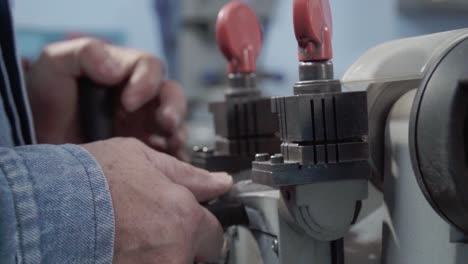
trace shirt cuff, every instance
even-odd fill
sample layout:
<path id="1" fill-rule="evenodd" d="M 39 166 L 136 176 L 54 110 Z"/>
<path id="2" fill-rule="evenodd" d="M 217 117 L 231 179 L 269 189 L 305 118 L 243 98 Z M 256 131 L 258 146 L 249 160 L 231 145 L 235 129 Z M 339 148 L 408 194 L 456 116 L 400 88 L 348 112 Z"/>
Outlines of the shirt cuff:
<path id="1" fill-rule="evenodd" d="M 44 145 L 37 145 L 6 149 L 0 149 L 0 166 L 12 191 L 17 220 L 18 258 L 26 263 L 112 263 L 114 239 L 114 216 L 111 196 L 107 182 L 97 161 L 84 149 L 76 145 L 64 145 L 60 146 Z"/>

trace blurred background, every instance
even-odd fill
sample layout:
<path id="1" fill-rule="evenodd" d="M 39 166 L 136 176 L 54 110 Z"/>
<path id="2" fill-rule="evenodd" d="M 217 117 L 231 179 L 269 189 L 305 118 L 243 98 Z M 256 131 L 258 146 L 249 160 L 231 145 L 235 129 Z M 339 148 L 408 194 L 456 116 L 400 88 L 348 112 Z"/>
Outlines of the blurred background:
<path id="1" fill-rule="evenodd" d="M 217 12 L 228 1 L 223 0 L 22 0 L 11 0 L 17 31 L 17 36 L 20 55 L 32 61 L 39 55 L 42 48 L 51 42 L 83 36 L 95 36 L 116 44 L 148 51 L 163 60 L 168 70 L 168 77 L 180 81 L 183 85 L 189 101 L 189 122 L 190 144 L 206 144 L 212 141 L 214 135 L 211 116 L 208 111 L 207 102 L 215 100 L 222 100 L 225 81 L 225 62 L 216 45 L 214 31 Z M 394 39 L 468 27 L 468 0 L 331 0 L 334 25 L 334 60 L 336 77 L 340 77 L 357 58 L 368 49 L 380 43 Z M 267 95 L 284 95 L 292 93 L 292 86 L 298 78 L 296 48 L 292 20 L 292 0 L 244 0 L 253 6 L 260 18 L 264 33 L 264 47 L 258 63 L 259 86 Z"/>

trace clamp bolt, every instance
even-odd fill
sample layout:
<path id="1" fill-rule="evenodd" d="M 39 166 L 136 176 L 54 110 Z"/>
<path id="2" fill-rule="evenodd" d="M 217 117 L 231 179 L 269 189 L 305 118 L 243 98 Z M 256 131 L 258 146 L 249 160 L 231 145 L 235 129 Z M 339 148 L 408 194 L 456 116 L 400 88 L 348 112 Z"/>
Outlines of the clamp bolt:
<path id="1" fill-rule="evenodd" d="M 274 164 L 279 164 L 284 163 L 284 158 L 282 154 L 276 154 L 270 157 L 270 159 L 271 163 Z"/>
<path id="2" fill-rule="evenodd" d="M 268 153 L 258 153 L 260 154 L 256 154 L 255 157 L 255 161 L 259 162 L 263 162 L 268 161 L 269 157 Z"/>
<path id="3" fill-rule="evenodd" d="M 202 147 L 201 149 L 199 146 L 195 146 L 192 148 L 193 152 L 197 152 L 198 153 L 202 151 Z"/>
<path id="4" fill-rule="evenodd" d="M 203 153 L 209 154 L 213 154 L 214 153 L 214 149 L 206 147 L 205 147 L 202 149 Z"/>

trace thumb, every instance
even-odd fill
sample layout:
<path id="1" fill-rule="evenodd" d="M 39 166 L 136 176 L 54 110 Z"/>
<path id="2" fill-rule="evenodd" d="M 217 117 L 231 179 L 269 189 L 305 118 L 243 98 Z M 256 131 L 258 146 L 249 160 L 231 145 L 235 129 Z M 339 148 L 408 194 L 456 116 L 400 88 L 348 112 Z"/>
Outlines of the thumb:
<path id="1" fill-rule="evenodd" d="M 154 157 L 153 162 L 157 168 L 159 170 L 175 183 L 186 187 L 192 192 L 199 202 L 209 201 L 218 197 L 229 191 L 233 184 L 233 180 L 231 176 L 226 173 L 211 173 L 205 170 L 197 168 L 187 163 L 183 162 L 163 153 L 159 153 L 150 149 L 147 151 L 152 151 L 158 154 L 156 155 L 151 155 Z"/>

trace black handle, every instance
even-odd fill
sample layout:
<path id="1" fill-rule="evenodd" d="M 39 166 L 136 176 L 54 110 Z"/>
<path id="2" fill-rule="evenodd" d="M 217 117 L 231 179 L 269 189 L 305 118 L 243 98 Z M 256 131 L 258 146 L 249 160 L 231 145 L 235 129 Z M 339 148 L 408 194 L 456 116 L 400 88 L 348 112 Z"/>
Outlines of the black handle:
<path id="1" fill-rule="evenodd" d="M 222 199 L 217 200 L 212 202 L 204 206 L 218 219 L 218 220 L 223 228 L 226 229 L 232 226 L 249 226 L 249 219 L 244 205 L 240 202 L 226 201 Z"/>
<path id="2" fill-rule="evenodd" d="M 251 180 L 242 180 L 234 184 L 234 185 L 229 192 L 217 199 L 206 204 L 204 204 L 209 211 L 214 214 L 219 221 L 223 227 L 225 229 L 231 226 L 242 226 L 249 227 L 250 225 L 249 215 L 248 214 L 245 206 L 242 201 L 239 197 L 244 193 L 257 192 L 267 191 L 272 190 L 270 187 L 253 183 Z"/>
<path id="3" fill-rule="evenodd" d="M 79 81 L 79 102 L 82 132 L 86 142 L 89 142 L 111 138 L 113 135 L 114 99 L 115 89 L 106 87 L 95 82 L 87 78 L 81 78 Z"/>

